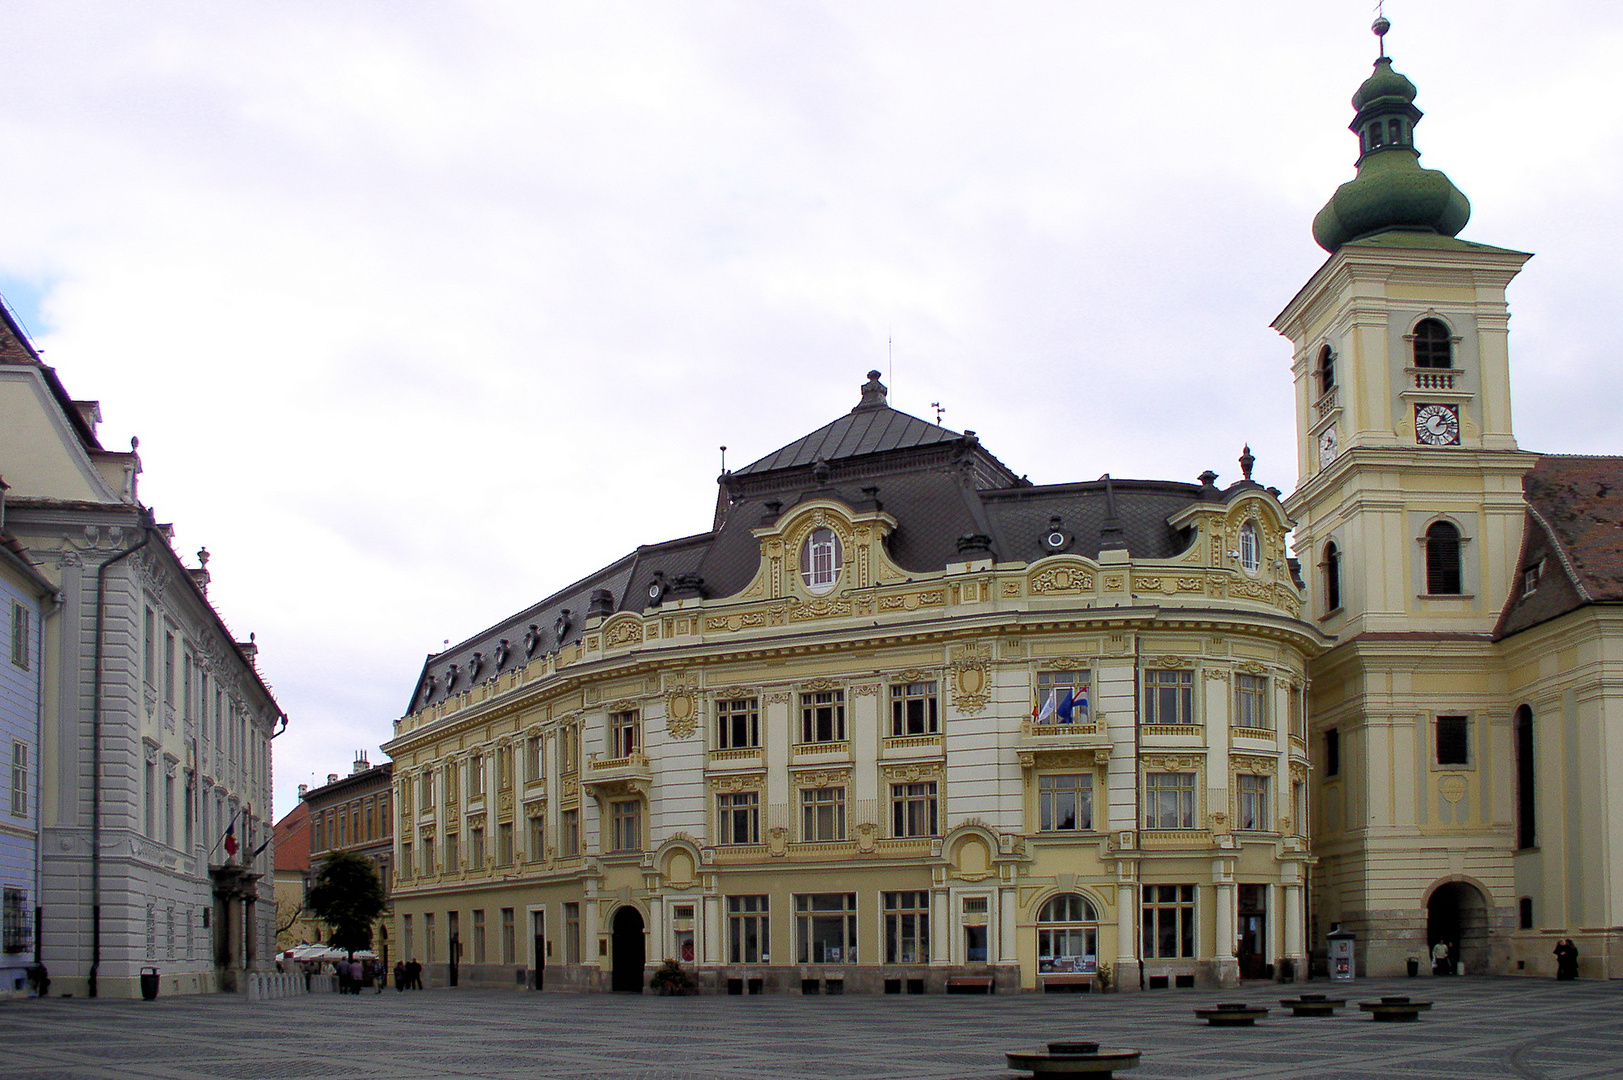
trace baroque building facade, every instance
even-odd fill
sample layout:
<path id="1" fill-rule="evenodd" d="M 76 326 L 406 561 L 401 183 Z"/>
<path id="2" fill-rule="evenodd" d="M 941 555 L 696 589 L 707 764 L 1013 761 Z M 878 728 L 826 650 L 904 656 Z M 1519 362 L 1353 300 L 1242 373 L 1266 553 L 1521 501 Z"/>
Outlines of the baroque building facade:
<path id="1" fill-rule="evenodd" d="M 395 815 L 393 809 L 392 762 L 372 766 L 363 752 L 356 756 L 350 775 L 328 774 L 325 785 L 301 792 L 301 805 L 309 811 L 306 868 L 311 875 L 327 855 L 342 851 L 364 856 L 374 862 L 386 899 L 393 888 Z M 390 939 L 391 915 L 387 907 L 374 926 L 372 948 L 386 963 L 393 958 Z M 308 940 L 325 941 L 324 929 L 317 923 L 317 936 Z"/>
<path id="2" fill-rule="evenodd" d="M 40 731 L 37 823 L 40 851 L 38 950 L 56 991 L 82 996 L 136 996 L 141 968 L 158 968 L 163 994 L 241 988 L 243 972 L 269 959 L 273 949 L 270 837 L 270 740 L 281 713 L 256 668 L 254 644 L 236 640 L 207 598 L 206 552 L 195 568 L 184 565 L 171 548 L 169 532 L 137 498 L 138 454 L 106 450 L 97 438 L 98 403 L 73 400 L 9 314 L 0 308 L 0 471 L 7 479 L 6 525 L 55 590 L 60 602 L 40 640 Z"/>
<path id="3" fill-rule="evenodd" d="M 1292 342 L 1301 483 L 1286 503 L 1311 596 L 1309 617 L 1336 641 L 1310 663 L 1314 760 L 1314 909 L 1321 932 L 1334 923 L 1358 935 L 1357 962 L 1369 974 L 1396 975 L 1440 941 L 1451 947 L 1468 972 L 1552 974 L 1554 943 L 1571 936 L 1585 977 L 1623 977 L 1623 790 L 1616 778 L 1623 737 L 1623 463 L 1616 458 L 1541 455 L 1521 450 L 1512 432 L 1507 287 L 1530 255 L 1459 239 L 1470 205 L 1444 174 L 1419 167 L 1414 85 L 1395 71 L 1385 49 L 1353 100 L 1360 152 L 1357 177 L 1340 188 L 1314 222 L 1314 236 L 1331 255 L 1273 324 Z"/>
<path id="4" fill-rule="evenodd" d="M 1246 477 L 1232 485 L 1111 480 L 1038 487 L 1020 479 L 976 440 L 891 409 L 874 371 L 852 413 L 723 478 L 712 532 L 646 547 L 429 661 L 391 743 L 399 824 L 395 905 L 399 944 L 442 983 L 639 989 L 649 966 L 674 957 L 715 992 L 941 991 L 949 986 L 1027 988 L 1230 984 L 1243 975 L 1304 973 L 1308 856 L 1304 695 L 1306 661 L 1328 642 L 1308 621 L 1284 544 L 1291 525 L 1274 493 Z"/>

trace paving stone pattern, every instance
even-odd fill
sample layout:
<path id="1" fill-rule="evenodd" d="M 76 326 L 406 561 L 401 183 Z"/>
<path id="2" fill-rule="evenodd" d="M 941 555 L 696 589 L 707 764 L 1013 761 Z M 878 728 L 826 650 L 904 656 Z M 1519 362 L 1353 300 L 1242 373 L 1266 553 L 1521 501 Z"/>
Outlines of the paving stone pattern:
<path id="1" fill-rule="evenodd" d="M 0 1037 L 8 1080 L 305 1080 L 579 1078 L 583 1080 L 737 1080 L 778 1077 L 825 1080 L 1013 1080 L 1002 1053 L 1060 1039 L 1087 1039 L 1144 1050 L 1142 1067 L 1123 1076 L 1138 1080 L 1272 1078 L 1415 1080 L 1509 1077 L 1556 1080 L 1623 1077 L 1623 983 L 1560 983 L 1519 979 L 1363 980 L 1346 988 L 1349 1009 L 1330 1019 L 1293 1018 L 1277 1001 L 1297 989 L 1255 983 L 1235 992 L 1161 991 L 1136 995 L 737 997 L 530 994 L 474 990 L 316 996 L 254 1003 L 223 996 L 162 998 L 152 1003 L 58 998 L 0 1003 Z M 1376 1024 L 1355 1007 L 1382 994 L 1405 993 L 1437 1003 L 1417 1024 Z M 1209 1028 L 1191 1012 L 1219 1000 L 1268 1005 L 1272 1012 L 1254 1028 Z"/>

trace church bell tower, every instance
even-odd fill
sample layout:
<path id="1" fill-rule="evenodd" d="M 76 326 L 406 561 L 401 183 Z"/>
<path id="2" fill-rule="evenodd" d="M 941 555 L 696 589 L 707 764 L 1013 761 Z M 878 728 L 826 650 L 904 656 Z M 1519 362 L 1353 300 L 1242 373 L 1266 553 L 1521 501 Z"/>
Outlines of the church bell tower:
<path id="1" fill-rule="evenodd" d="M 1516 567 L 1525 509 L 1520 481 L 1537 458 L 1519 450 L 1512 432 L 1506 288 L 1530 255 L 1457 238 L 1470 217 L 1470 202 L 1446 175 L 1418 163 L 1416 89 L 1385 53 L 1385 18 L 1374 24 L 1382 43 L 1374 70 L 1353 96 L 1358 175 L 1339 188 L 1314 220 L 1313 236 L 1330 256 L 1272 324 L 1292 342 L 1300 481 L 1285 507 L 1297 523 L 1294 545 L 1308 586 L 1309 616 L 1337 643 L 1309 665 L 1314 869 L 1311 906 L 1319 938 L 1336 922 L 1356 934 L 1360 974 L 1395 975 L 1439 939 L 1456 945 L 1471 971 L 1503 970 L 1502 933 L 1514 924 L 1513 846 L 1504 792 L 1511 790 L 1508 717 L 1493 692 L 1497 673 L 1492 634 Z"/>

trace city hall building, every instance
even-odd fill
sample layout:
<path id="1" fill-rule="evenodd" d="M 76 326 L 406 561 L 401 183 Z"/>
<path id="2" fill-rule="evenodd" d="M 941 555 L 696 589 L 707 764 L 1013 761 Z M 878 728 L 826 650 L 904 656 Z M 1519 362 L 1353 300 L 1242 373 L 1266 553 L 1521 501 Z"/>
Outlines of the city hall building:
<path id="1" fill-rule="evenodd" d="M 1528 255 L 1457 239 L 1470 205 L 1445 175 L 1418 166 L 1415 90 L 1383 52 L 1354 101 L 1359 176 L 1339 190 L 1313 226 L 1329 257 L 1274 323 L 1292 343 L 1301 486 L 1285 500 L 1253 480 L 1248 451 L 1234 483 L 1112 480 L 1033 486 L 976 440 L 892 409 L 874 372 L 853 411 L 722 478 L 711 532 L 649 545 L 428 660 L 390 743 L 396 811 L 395 941 L 436 983 L 636 990 L 669 957 L 712 992 L 892 992 L 1230 985 L 1243 978 L 1300 978 L 1333 923 L 1356 934 L 1359 971 L 1391 975 L 1444 940 L 1471 970 L 1549 974 L 1558 937 L 1578 939 L 1586 975 L 1623 975 L 1623 806 L 1617 665 L 1623 652 L 1623 471 L 1615 459 L 1551 457 L 1520 451 L 1511 432 L 1507 286 Z"/>

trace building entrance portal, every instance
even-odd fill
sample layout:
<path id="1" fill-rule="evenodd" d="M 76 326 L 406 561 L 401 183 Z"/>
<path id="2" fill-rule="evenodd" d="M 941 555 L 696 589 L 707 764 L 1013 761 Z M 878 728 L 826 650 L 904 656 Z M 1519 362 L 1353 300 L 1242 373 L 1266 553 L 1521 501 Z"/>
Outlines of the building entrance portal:
<path id="1" fill-rule="evenodd" d="M 1240 978 L 1245 979 L 1261 979 L 1271 977 L 1267 954 L 1268 935 L 1266 906 L 1267 886 L 1255 884 L 1242 884 L 1238 886 L 1237 909 L 1238 939 L 1236 953 Z"/>
<path id="2" fill-rule="evenodd" d="M 626 905 L 616 911 L 612 924 L 612 990 L 639 993 L 643 987 L 643 973 L 646 960 L 646 949 L 644 933 L 644 919 L 634 906 Z"/>
<path id="3" fill-rule="evenodd" d="M 1449 882 L 1436 887 L 1427 903 L 1427 944 L 1434 947 L 1440 940 L 1449 947 L 1450 957 L 1468 973 L 1485 974 L 1488 968 L 1489 954 L 1489 923 L 1487 902 L 1480 890 L 1465 882 Z"/>

